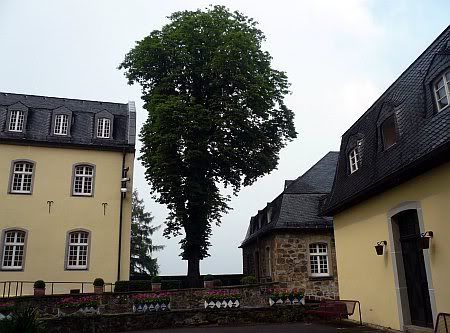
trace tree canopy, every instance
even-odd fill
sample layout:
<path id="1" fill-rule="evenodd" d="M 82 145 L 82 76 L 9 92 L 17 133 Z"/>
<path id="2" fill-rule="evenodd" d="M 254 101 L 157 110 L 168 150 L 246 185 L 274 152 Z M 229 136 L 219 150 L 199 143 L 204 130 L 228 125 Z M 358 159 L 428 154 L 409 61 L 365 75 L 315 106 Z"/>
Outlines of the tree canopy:
<path id="1" fill-rule="evenodd" d="M 169 17 L 170 23 L 141 40 L 126 56 L 119 68 L 124 70 L 130 85 L 138 82 L 142 87 L 144 106 L 148 113 L 148 118 L 139 135 L 143 143 L 140 159 L 146 169 L 146 177 L 158 202 L 167 205 L 170 213 L 166 222 L 165 235 L 179 235 L 184 229 L 185 237 L 181 242 L 182 258 L 189 260 L 188 275 L 198 275 L 198 261 L 207 256 L 212 223 L 220 223 L 221 216 L 228 210 L 229 196 L 222 194 L 218 186 L 231 187 L 236 195 L 242 186 L 251 185 L 257 178 L 269 173 L 277 166 L 279 150 L 289 141 L 296 137 L 293 121 L 293 112 L 284 104 L 284 96 L 289 93 L 289 85 L 286 74 L 271 67 L 272 56 L 261 47 L 265 37 L 255 21 L 238 12 L 232 12 L 222 6 L 214 6 L 204 10 L 176 12 Z"/>

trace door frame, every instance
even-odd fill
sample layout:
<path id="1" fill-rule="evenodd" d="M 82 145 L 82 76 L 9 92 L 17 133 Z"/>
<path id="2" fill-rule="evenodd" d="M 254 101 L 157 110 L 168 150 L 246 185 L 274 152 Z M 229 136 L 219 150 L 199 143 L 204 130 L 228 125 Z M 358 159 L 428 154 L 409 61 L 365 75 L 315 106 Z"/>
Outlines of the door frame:
<path id="1" fill-rule="evenodd" d="M 419 224 L 420 232 L 424 233 L 425 231 L 422 210 L 420 202 L 412 201 L 408 201 L 400 204 L 389 210 L 387 216 L 387 221 L 389 233 L 390 254 L 393 265 L 394 278 L 400 327 L 401 331 L 405 329 L 405 325 L 412 325 L 411 320 L 406 281 L 401 248 L 401 244 L 399 238 L 399 229 L 397 223 L 394 223 L 393 217 L 402 211 L 411 210 L 415 210 L 417 213 Z M 429 249 L 423 251 L 424 260 L 428 286 L 429 295 L 431 306 L 433 325 L 434 327 L 437 313 L 435 298 L 435 292 L 433 284 L 430 261 Z"/>

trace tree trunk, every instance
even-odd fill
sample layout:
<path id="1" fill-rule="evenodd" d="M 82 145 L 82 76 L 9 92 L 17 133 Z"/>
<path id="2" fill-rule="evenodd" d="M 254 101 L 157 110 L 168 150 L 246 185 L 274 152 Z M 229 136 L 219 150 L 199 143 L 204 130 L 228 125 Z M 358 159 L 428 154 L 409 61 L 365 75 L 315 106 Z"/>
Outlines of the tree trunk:
<path id="1" fill-rule="evenodd" d="M 201 287 L 200 274 L 200 262 L 199 258 L 191 257 L 187 259 L 188 263 L 188 274 L 187 272 L 188 286 L 191 288 L 196 288 Z"/>

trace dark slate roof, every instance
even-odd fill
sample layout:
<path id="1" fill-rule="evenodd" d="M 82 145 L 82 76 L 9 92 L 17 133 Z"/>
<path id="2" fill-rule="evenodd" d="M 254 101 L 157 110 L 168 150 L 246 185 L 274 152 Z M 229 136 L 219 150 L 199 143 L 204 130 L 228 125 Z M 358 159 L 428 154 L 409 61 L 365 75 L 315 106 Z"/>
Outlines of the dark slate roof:
<path id="1" fill-rule="evenodd" d="M 134 102 L 124 103 L 115 103 L 51 97 L 8 93 L 0 92 L 0 143 L 4 143 L 45 146 L 76 147 L 91 149 L 120 150 L 134 151 L 136 131 L 136 118 Z M 69 136 L 60 136 L 52 135 L 52 117 L 54 112 L 60 110 L 71 113 L 71 123 Z M 97 113 L 113 115 L 112 139 L 97 139 L 94 134 L 95 128 L 94 120 Z M 24 133 L 8 132 L 8 110 L 15 107 L 23 108 L 27 113 Z"/>
<path id="2" fill-rule="evenodd" d="M 332 190 L 323 207 L 323 213 L 331 215 L 343 210 L 369 197 L 401 183 L 440 164 L 450 160 L 450 106 L 438 113 L 434 97 L 433 86 L 436 79 L 446 70 L 450 69 L 450 25 L 401 75 L 382 95 L 347 131 L 342 137 L 336 177 Z M 397 142 L 385 151 L 383 147 L 380 125 L 391 114 L 395 115 L 397 131 Z M 361 168 L 352 174 L 349 173 L 348 154 L 351 148 L 355 146 L 356 140 L 362 140 L 361 152 L 362 158 Z"/>
<path id="3" fill-rule="evenodd" d="M 278 196 L 263 209 L 251 218 L 247 233 L 241 247 L 251 242 L 258 237 L 269 232 L 282 229 L 287 230 L 323 229 L 332 228 L 332 218 L 320 216 L 320 209 L 324 196 L 329 193 L 333 182 L 339 152 L 329 152 L 325 156 L 306 172 L 295 180 L 285 182 L 286 187 L 282 193 Z M 268 220 L 268 214 L 270 217 L 270 223 Z M 259 227 L 259 219 L 260 221 L 261 227 Z"/>

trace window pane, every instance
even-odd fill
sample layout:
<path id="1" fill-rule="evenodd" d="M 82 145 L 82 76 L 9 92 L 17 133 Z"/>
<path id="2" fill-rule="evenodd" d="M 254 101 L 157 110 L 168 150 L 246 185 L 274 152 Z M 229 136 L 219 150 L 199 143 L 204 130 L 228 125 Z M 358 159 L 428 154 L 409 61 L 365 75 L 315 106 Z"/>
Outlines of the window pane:
<path id="1" fill-rule="evenodd" d="M 435 88 L 437 90 L 443 87 L 444 86 L 444 82 L 443 78 L 441 79 L 436 83 Z"/>
<path id="2" fill-rule="evenodd" d="M 440 109 L 441 109 L 447 106 L 448 104 L 448 99 L 449 98 L 445 97 L 438 102 L 439 108 Z"/>
<path id="3" fill-rule="evenodd" d="M 393 145 L 396 141 L 395 121 L 393 116 L 391 116 L 385 120 L 382 125 L 382 132 L 384 143 L 384 148 L 386 149 Z"/>
<path id="4" fill-rule="evenodd" d="M 10 118 L 9 130 L 12 131 L 17 131 L 19 132 L 23 130 L 24 116 L 24 112 L 22 111 L 14 110 L 16 111 L 11 111 Z"/>
<path id="5" fill-rule="evenodd" d="M 21 269 L 23 264 L 24 247 L 25 239 L 25 232 L 21 231 L 10 231 L 5 233 L 3 253 L 3 258 L 2 265 L 4 268 Z"/>
<path id="6" fill-rule="evenodd" d="M 89 234 L 86 232 L 79 231 L 81 232 L 74 232 L 69 234 L 68 255 L 67 262 L 68 268 L 77 268 L 82 269 L 87 268 L 88 244 L 88 238 Z"/>
<path id="7" fill-rule="evenodd" d="M 23 162 L 18 162 L 14 164 L 11 191 L 21 193 L 31 193 L 32 186 L 33 166 L 35 166 L 31 163 Z"/>

